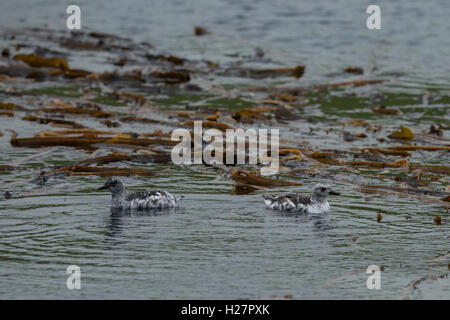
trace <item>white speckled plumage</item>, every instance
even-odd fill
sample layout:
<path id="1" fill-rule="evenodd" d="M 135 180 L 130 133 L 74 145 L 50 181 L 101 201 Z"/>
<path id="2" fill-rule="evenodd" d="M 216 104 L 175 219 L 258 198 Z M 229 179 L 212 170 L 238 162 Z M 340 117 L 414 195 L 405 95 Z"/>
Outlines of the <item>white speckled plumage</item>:
<path id="1" fill-rule="evenodd" d="M 314 186 L 311 196 L 306 196 L 296 193 L 279 196 L 263 195 L 264 200 L 266 207 L 275 210 L 288 212 L 311 213 L 323 213 L 330 210 L 330 206 L 327 200 L 327 195 L 340 195 L 331 189 L 328 185 L 322 184 L 318 184 Z"/>
<path id="2" fill-rule="evenodd" d="M 182 197 L 163 191 L 148 191 L 129 193 L 126 192 L 124 184 L 118 178 L 108 178 L 104 185 L 98 189 L 106 189 L 110 190 L 112 195 L 111 204 L 111 208 L 117 210 L 140 210 L 163 209 L 177 208 Z"/>

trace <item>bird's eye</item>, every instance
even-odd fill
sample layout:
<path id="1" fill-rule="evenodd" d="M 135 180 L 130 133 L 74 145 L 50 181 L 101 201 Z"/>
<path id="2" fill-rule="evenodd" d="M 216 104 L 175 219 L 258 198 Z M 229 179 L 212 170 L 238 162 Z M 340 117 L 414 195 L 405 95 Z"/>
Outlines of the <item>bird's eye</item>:
<path id="1" fill-rule="evenodd" d="M 324 188 L 323 186 L 321 189 L 322 192 L 325 192 L 326 190 L 325 186 Z"/>

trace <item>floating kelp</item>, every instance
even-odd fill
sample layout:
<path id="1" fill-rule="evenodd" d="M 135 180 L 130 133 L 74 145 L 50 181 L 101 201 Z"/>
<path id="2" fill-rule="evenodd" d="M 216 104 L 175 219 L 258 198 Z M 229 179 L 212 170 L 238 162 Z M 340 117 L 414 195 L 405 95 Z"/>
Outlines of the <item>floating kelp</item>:
<path id="1" fill-rule="evenodd" d="M 60 38 L 59 46 L 73 50 L 92 51 L 106 51 L 111 52 L 116 51 L 120 52 L 134 50 L 138 45 L 129 39 L 110 34 L 95 32 L 85 33 L 81 31 L 72 31 L 69 36 L 64 36 L 62 40 Z M 152 49 L 153 45 L 142 42 L 138 46 L 147 49 Z"/>
<path id="2" fill-rule="evenodd" d="M 401 168 L 409 170 L 413 170 L 420 169 L 424 171 L 429 172 L 445 174 L 450 174 L 450 167 L 444 166 L 424 165 L 416 163 L 411 163 L 404 159 L 401 159 L 394 162 L 368 161 L 347 161 L 343 159 L 335 159 L 336 154 L 330 153 L 312 152 L 314 153 L 308 154 L 309 157 L 319 162 L 330 165 L 341 166 L 354 166 L 358 167 L 381 168 Z"/>
<path id="3" fill-rule="evenodd" d="M 53 146 L 59 146 L 82 147 L 89 147 L 94 144 L 103 143 L 109 140 L 109 138 L 94 138 L 81 135 L 80 136 L 68 137 L 43 137 L 21 138 L 12 138 L 10 142 L 12 146 L 17 147 L 26 147 L 35 148 Z"/>
<path id="4" fill-rule="evenodd" d="M 419 150 L 430 151 L 435 151 L 450 150 L 450 146 L 417 146 L 404 145 L 400 146 L 391 146 L 385 147 L 388 149 L 402 151 L 415 151 Z"/>
<path id="5" fill-rule="evenodd" d="M 176 84 L 188 82 L 190 81 L 190 76 L 188 72 L 180 71 L 170 71 L 156 70 L 151 73 L 150 76 L 156 78 L 163 79 L 166 84 Z"/>
<path id="6" fill-rule="evenodd" d="M 195 120 L 200 120 L 200 118 L 205 120 L 212 121 L 216 121 L 220 117 L 220 113 L 216 109 L 210 110 L 206 108 L 201 108 L 201 110 L 197 110 L 193 111 L 189 110 L 171 110 L 163 111 L 170 117 L 175 116 L 181 118 L 187 118 Z M 227 111 L 223 110 L 220 111 L 223 113 L 228 113 Z M 207 112 L 210 111 L 212 112 Z"/>
<path id="7" fill-rule="evenodd" d="M 146 57 L 150 60 L 157 60 L 171 63 L 175 65 L 183 65 L 184 63 L 185 59 L 170 55 L 168 56 L 166 56 L 162 54 L 153 54 L 147 53 Z"/>
<path id="8" fill-rule="evenodd" d="M 411 176 L 403 177 L 398 176 L 394 178 L 394 181 L 401 183 L 405 183 L 408 185 L 412 187 L 423 186 L 428 186 L 430 182 L 430 181 L 421 180 L 422 172 L 420 169 L 420 174 Z"/>
<path id="9" fill-rule="evenodd" d="M 442 220 L 441 216 L 437 215 L 439 216 L 435 216 L 433 220 L 436 225 L 440 225 L 442 224 Z"/>
<path id="10" fill-rule="evenodd" d="M 217 121 L 220 116 L 220 114 L 221 113 L 217 112 L 213 115 L 207 116 L 206 120 L 211 121 Z"/>
<path id="11" fill-rule="evenodd" d="M 127 161 L 131 161 L 132 157 L 126 154 L 122 153 L 111 153 L 111 154 L 104 156 L 93 158 L 88 159 L 78 162 L 77 165 L 82 166 L 92 165 L 93 164 L 98 165 L 102 165 L 114 162 Z"/>
<path id="12" fill-rule="evenodd" d="M 345 68 L 344 72 L 346 73 L 350 73 L 355 74 L 362 75 L 364 72 L 363 68 L 359 67 L 351 66 L 349 66 Z"/>
<path id="13" fill-rule="evenodd" d="M 68 166 L 54 171 L 54 173 L 63 173 L 70 176 L 86 176 L 90 175 L 103 176 L 128 176 L 132 175 L 149 176 L 153 176 L 157 174 L 153 171 L 144 169 L 130 168 L 117 168 L 103 167 L 81 166 Z"/>
<path id="14" fill-rule="evenodd" d="M 73 79 L 78 78 L 83 79 L 87 77 L 92 73 L 89 71 L 78 69 L 69 69 L 64 72 L 64 76 L 68 78 L 72 78 Z"/>
<path id="15" fill-rule="evenodd" d="M 1 52 L 1 56 L 4 57 L 9 58 L 10 56 L 10 50 L 8 48 L 4 48 Z"/>
<path id="16" fill-rule="evenodd" d="M 170 153 L 136 154 L 115 153 L 111 153 L 111 154 L 104 156 L 93 158 L 88 159 L 78 162 L 77 165 L 82 166 L 91 165 L 93 164 L 98 165 L 102 165 L 115 162 L 127 161 L 131 161 L 139 163 L 167 163 L 171 161 L 171 157 Z"/>
<path id="17" fill-rule="evenodd" d="M 268 178 L 256 175 L 242 169 L 233 170 L 233 169 L 230 174 L 230 179 L 242 185 L 248 185 L 266 187 L 292 186 L 301 186 L 302 184 L 300 183 L 280 180 Z"/>
<path id="18" fill-rule="evenodd" d="M 115 91 L 114 90 L 112 94 L 115 99 L 120 100 L 127 102 L 133 102 L 137 104 L 142 105 L 148 102 L 147 98 L 146 98 L 143 96 L 138 94 L 125 92 L 124 91 L 120 92 Z"/>
<path id="19" fill-rule="evenodd" d="M 437 197 L 441 197 L 448 194 L 448 193 L 429 190 L 425 190 L 414 188 L 404 187 L 400 187 L 381 185 L 363 185 L 369 188 L 383 189 L 390 190 L 398 192 L 403 192 L 413 194 L 430 196 Z"/>
<path id="20" fill-rule="evenodd" d="M 4 83 L 3 97 L 9 97 L 0 104 L 0 109 L 6 112 L 28 112 L 22 120 L 66 128 L 71 130 L 48 130 L 37 132 L 31 137 L 18 138 L 14 133 L 10 145 L 31 148 L 54 147 L 34 152 L 35 155 L 67 146 L 85 150 L 70 150 L 69 154 L 77 159 L 60 174 L 85 175 L 95 174 L 109 175 L 113 169 L 120 175 L 128 173 L 120 168 L 107 168 L 101 167 L 109 164 L 127 167 L 131 164 L 171 163 L 171 148 L 180 141 L 171 141 L 171 133 L 155 129 L 181 127 L 191 130 L 195 120 L 202 120 L 202 128 L 223 130 L 239 128 L 248 129 L 247 123 L 254 123 L 259 128 L 281 128 L 279 156 L 281 174 L 286 173 L 300 179 L 306 176 L 330 180 L 340 179 L 338 173 L 356 175 L 376 184 L 380 179 L 398 189 L 369 188 L 384 192 L 397 192 L 394 196 L 419 196 L 437 198 L 444 203 L 449 203 L 448 196 L 441 196 L 437 193 L 420 193 L 416 187 L 440 184 L 448 185 L 449 168 L 443 165 L 449 148 L 445 110 L 439 110 L 439 119 L 425 109 L 430 121 L 425 127 L 415 121 L 419 108 L 411 115 L 409 105 L 420 105 L 421 95 L 391 95 L 393 88 L 374 87 L 370 90 L 360 90 L 355 87 L 380 84 L 389 80 L 364 78 L 326 83 L 308 83 L 299 87 L 294 79 L 303 76 L 305 68 L 301 65 L 290 68 L 271 68 L 283 64 L 258 49 L 255 55 L 248 56 L 240 52 L 229 56 L 228 62 L 188 59 L 160 52 L 147 43 L 140 43 L 112 35 L 79 32 L 57 33 L 42 30 L 37 32 L 44 43 L 41 48 L 30 45 L 25 49 L 35 55 L 19 55 L 16 60 L 5 58 L 6 64 L 0 66 L 0 81 L 22 81 L 14 84 Z M 300 185 L 300 183 L 267 178 L 254 173 L 260 168 L 256 165 L 240 167 L 235 160 L 232 166 L 204 163 L 209 173 L 215 169 L 230 173 L 233 184 L 233 194 L 246 194 L 267 187 Z M 401 114 L 400 109 L 405 115 L 404 119 L 391 118 L 414 130 L 411 138 L 402 138 L 402 128 L 397 137 L 400 146 L 395 146 L 386 136 L 395 130 L 385 116 Z M 247 84 L 260 81 L 245 79 L 233 79 L 232 83 L 226 83 L 220 76 L 260 79 L 283 77 L 282 82 L 263 81 L 264 86 L 248 89 Z M 364 71 L 358 67 L 341 68 L 340 79 L 347 79 Z M 93 50 L 97 50 L 94 61 L 104 65 L 97 69 L 110 71 L 94 73 L 83 69 L 92 67 Z M 71 69 L 67 63 L 52 57 L 69 57 L 82 69 Z M 433 93 L 433 103 L 446 106 L 446 98 Z M 439 151 L 434 154 L 416 155 L 416 150 Z M 50 163 L 68 163 L 57 155 Z M 413 170 L 420 170 L 422 177 L 409 175 Z M 55 43 L 55 49 L 42 48 L 49 43 Z M 37 162 L 21 156 L 18 161 Z M 125 128 L 123 132 L 114 132 L 118 126 Z M 87 129 L 98 126 L 106 130 Z M 261 155 L 258 160 L 271 160 Z M 17 116 L 13 124 L 22 121 Z M 250 156 L 245 152 L 246 162 Z M 85 159 L 94 150 L 92 157 Z M 45 80 L 45 84 L 35 82 Z M 83 66 L 84 58 L 88 63 Z M 8 119 L 1 118 L 6 124 Z"/>
<path id="21" fill-rule="evenodd" d="M 87 136 L 108 135 L 113 136 L 117 134 L 116 132 L 100 130 L 96 129 L 84 128 L 79 128 L 77 129 L 56 130 L 52 131 L 43 131 L 37 132 L 33 135 L 36 137 L 59 137 L 75 135 L 79 134 L 83 134 Z"/>
<path id="22" fill-rule="evenodd" d="M 362 192 L 372 194 L 394 195 L 394 196 L 406 198 L 414 198 L 418 200 L 423 201 L 430 202 L 438 204 L 443 207 L 448 208 L 450 208 L 450 203 L 440 200 L 442 199 L 432 197 L 430 196 L 426 196 L 409 193 L 406 192 L 402 190 L 402 191 L 387 190 L 380 188 L 375 188 L 369 185 L 365 186 L 362 186 L 358 189 Z"/>
<path id="23" fill-rule="evenodd" d="M 265 87 L 256 87 L 246 88 L 245 91 L 256 92 L 267 92 L 269 91 L 273 93 L 288 93 L 294 96 L 299 96 L 307 92 L 319 90 L 327 90 L 337 88 L 350 86 L 353 87 L 357 87 L 361 86 L 378 84 L 388 81 L 383 79 L 362 79 L 360 80 L 355 80 L 342 82 L 338 82 L 322 84 L 316 84 L 308 86 L 300 87 L 273 87 L 269 88 L 264 86 Z"/>
<path id="24" fill-rule="evenodd" d="M 234 127 L 228 124 L 219 122 L 217 121 L 202 121 L 202 127 L 205 128 L 212 128 L 217 129 L 222 131 L 226 131 L 228 129 L 235 129 Z M 188 127 L 193 127 L 194 125 L 194 121 L 196 120 L 187 120 L 181 124 L 183 125 L 181 126 Z"/>
<path id="25" fill-rule="evenodd" d="M 302 154 L 301 149 L 295 148 L 280 148 L 279 151 L 279 155 L 281 156 L 290 155 L 288 154 L 293 154 L 298 156 L 302 156 Z"/>
<path id="26" fill-rule="evenodd" d="M 280 100 L 284 102 L 293 102 L 297 101 L 297 97 L 294 96 L 286 92 L 282 92 L 278 94 L 269 94 L 268 98 L 270 99 L 274 99 L 275 98 Z"/>
<path id="27" fill-rule="evenodd" d="M 20 81 L 20 78 L 17 78 L 9 76 L 5 74 L 0 74 L 0 82 L 5 81 L 15 82 L 16 81 Z"/>
<path id="28" fill-rule="evenodd" d="M 347 121 L 352 125 L 357 126 L 367 127 L 366 128 L 373 126 L 372 125 L 370 122 L 362 120 L 355 119 L 351 119 Z"/>
<path id="29" fill-rule="evenodd" d="M 378 113 L 389 115 L 398 115 L 400 113 L 399 110 L 395 109 L 390 109 L 383 105 L 378 108 L 372 108 L 372 111 Z"/>
<path id="30" fill-rule="evenodd" d="M 411 295 L 418 287 L 422 282 L 429 280 L 435 281 L 439 279 L 447 278 L 448 277 L 448 273 L 443 273 L 445 274 L 435 275 L 428 275 L 420 278 L 411 282 L 405 287 L 404 292 L 403 300 L 409 300 Z"/>
<path id="31" fill-rule="evenodd" d="M 9 103 L 0 102 L 0 110 L 20 111 L 29 111 L 29 110 L 23 107 L 13 103 L 7 102 Z"/>
<path id="32" fill-rule="evenodd" d="M 140 134 L 141 136 L 146 137 L 163 137 L 170 138 L 171 136 L 171 132 L 163 132 L 163 131 L 159 129 L 152 132 L 144 132 Z"/>
<path id="33" fill-rule="evenodd" d="M 276 111 L 278 109 L 275 107 L 266 107 L 262 106 L 264 107 L 259 107 L 247 109 L 245 109 L 235 112 L 232 114 L 232 118 L 236 120 L 241 122 L 252 123 L 256 120 L 261 119 L 263 118 L 262 114 Z"/>
<path id="34" fill-rule="evenodd" d="M 270 78 L 284 76 L 291 76 L 296 78 L 300 78 L 303 74 L 305 69 L 305 65 L 299 65 L 293 68 L 285 68 L 263 69 L 246 69 L 242 68 L 242 69 L 235 68 L 226 70 L 226 71 L 218 74 L 224 76 L 235 76 L 253 78 L 257 79 Z"/>
<path id="35" fill-rule="evenodd" d="M 364 133 L 353 133 L 346 131 L 343 132 L 343 137 L 344 141 L 351 142 L 356 140 L 358 139 L 365 138 L 368 136 Z"/>
<path id="36" fill-rule="evenodd" d="M 124 72 L 119 72 L 115 71 L 111 72 L 96 73 L 94 72 L 90 74 L 86 77 L 87 80 L 95 82 L 99 81 L 107 83 L 125 83 L 129 86 L 137 85 L 141 85 L 144 81 L 142 77 L 142 70 L 128 70 Z"/>
<path id="37" fill-rule="evenodd" d="M 234 195 L 243 195 L 250 194 L 258 190 L 263 189 L 258 187 L 244 184 L 236 183 L 232 186 L 232 191 L 230 192 Z"/>
<path id="38" fill-rule="evenodd" d="M 197 36 L 201 36 L 210 34 L 210 32 L 206 29 L 202 27 L 198 26 L 195 26 L 194 29 L 194 34 Z"/>
<path id="39" fill-rule="evenodd" d="M 108 120 L 104 120 L 100 121 L 100 123 L 108 127 L 108 128 L 119 127 L 122 125 L 119 122 L 110 120 L 111 119 L 106 119 Z"/>
<path id="40" fill-rule="evenodd" d="M 389 163 L 389 162 L 364 161 L 339 161 L 330 159 L 326 159 L 322 160 L 321 159 L 317 159 L 318 161 L 323 162 L 329 164 L 340 165 L 359 166 L 375 168 L 399 168 L 403 167 L 407 168 L 409 164 L 407 160 L 398 160 L 394 162 Z"/>
<path id="41" fill-rule="evenodd" d="M 51 77 L 62 75 L 67 78 L 74 79 L 79 79 L 83 80 L 87 78 L 92 72 L 80 69 L 73 69 L 65 70 L 56 68 L 49 71 L 48 74 Z"/>
<path id="42" fill-rule="evenodd" d="M 450 139 L 444 138 L 445 137 L 440 137 L 436 135 L 425 134 L 421 133 L 417 133 L 416 135 L 415 133 L 415 137 L 430 141 L 430 143 L 437 142 L 435 141 L 444 142 L 449 142 L 450 144 Z"/>
<path id="43" fill-rule="evenodd" d="M 159 120 L 156 120 L 144 117 L 132 115 L 128 115 L 130 116 L 126 116 L 120 117 L 120 121 L 125 122 L 137 122 L 142 123 L 159 124 L 173 126 L 174 124 L 167 122 Z"/>
<path id="44" fill-rule="evenodd" d="M 382 214 L 381 213 L 377 213 L 377 222 L 380 223 L 382 219 Z"/>
<path id="45" fill-rule="evenodd" d="M 442 131 L 439 127 L 435 127 L 434 125 L 431 125 L 428 134 L 435 135 L 439 137 L 442 137 L 443 135 L 443 129 Z"/>
<path id="46" fill-rule="evenodd" d="M 14 117 L 14 112 L 8 111 L 0 111 L 0 116 Z"/>
<path id="47" fill-rule="evenodd" d="M 49 124 L 53 126 L 59 127 L 72 128 L 76 129 L 80 128 L 84 128 L 84 126 L 79 123 L 75 121 L 65 120 L 59 119 L 45 118 L 28 115 L 29 116 L 25 116 L 22 118 L 23 120 L 37 122 L 41 124 Z"/>
<path id="48" fill-rule="evenodd" d="M 31 54 L 27 55 L 23 54 L 15 55 L 13 59 L 22 61 L 33 67 L 38 67 L 36 68 L 45 67 L 53 67 L 61 69 L 66 71 L 69 70 L 69 66 L 66 60 L 62 58 L 58 57 L 54 58 L 47 58 L 41 57 L 37 55 Z"/>
<path id="49" fill-rule="evenodd" d="M 129 135 L 118 134 L 114 136 L 100 136 L 96 133 L 92 134 L 86 133 L 81 135 L 74 135 L 70 136 L 64 135 L 48 136 L 25 138 L 12 137 L 10 143 L 16 147 L 28 147 L 33 148 L 53 146 L 66 146 L 82 148 L 85 147 L 91 147 L 96 144 L 115 144 L 133 146 L 144 146 L 156 145 L 173 146 L 179 143 L 168 139 L 153 138 L 155 139 L 143 138 L 134 138 Z"/>
<path id="50" fill-rule="evenodd" d="M 426 165 L 415 163 L 410 163 L 409 165 L 410 169 L 414 169 L 412 170 L 418 169 L 423 170 L 421 171 L 436 173 L 449 175 L 450 173 L 450 167 L 448 166 L 430 165 Z"/>
<path id="51" fill-rule="evenodd" d="M 114 116 L 110 113 L 102 111 L 100 108 L 96 107 L 92 108 L 90 105 L 86 105 L 79 107 L 67 104 L 65 104 L 55 108 L 43 108 L 36 110 L 39 112 L 49 113 L 66 114 L 84 115 L 91 116 L 97 118 L 104 118 L 110 117 Z"/>
<path id="52" fill-rule="evenodd" d="M 414 135 L 410 129 L 405 127 L 401 126 L 399 131 L 393 131 L 388 137 L 392 139 L 397 139 L 410 140 L 414 138 Z"/>
<path id="53" fill-rule="evenodd" d="M 99 41 L 98 41 L 94 43 L 93 42 L 81 41 L 68 40 L 60 43 L 61 46 L 64 47 L 71 49 L 78 50 L 96 50 L 100 51 L 107 50 L 107 47 L 103 45 L 103 42 Z"/>
<path id="54" fill-rule="evenodd" d="M 20 167 L 19 167 L 7 165 L 0 165 L 0 172 L 9 171 L 17 170 L 22 169 L 24 168 Z"/>
<path id="55" fill-rule="evenodd" d="M 366 150 L 373 153 L 380 153 L 385 155 L 389 155 L 405 157 L 409 157 L 412 155 L 406 151 L 396 150 L 387 150 L 380 148 L 363 148 L 362 151 L 366 151 Z"/>

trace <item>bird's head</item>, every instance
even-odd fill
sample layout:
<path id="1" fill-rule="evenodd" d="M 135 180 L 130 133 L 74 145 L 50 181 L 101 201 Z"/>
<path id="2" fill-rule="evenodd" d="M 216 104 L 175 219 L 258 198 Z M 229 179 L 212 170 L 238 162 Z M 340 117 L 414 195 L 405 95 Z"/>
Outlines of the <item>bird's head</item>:
<path id="1" fill-rule="evenodd" d="M 321 184 L 319 183 L 314 186 L 312 194 L 312 199 L 316 201 L 322 201 L 326 199 L 328 195 L 341 195 L 337 192 L 336 192 L 330 188 L 330 186 L 326 184 Z"/>
<path id="2" fill-rule="evenodd" d="M 109 177 L 106 181 L 104 185 L 101 187 L 97 189 L 100 190 L 107 189 L 111 192 L 113 196 L 122 194 L 125 190 L 125 187 L 121 180 L 117 178 L 111 177 Z"/>

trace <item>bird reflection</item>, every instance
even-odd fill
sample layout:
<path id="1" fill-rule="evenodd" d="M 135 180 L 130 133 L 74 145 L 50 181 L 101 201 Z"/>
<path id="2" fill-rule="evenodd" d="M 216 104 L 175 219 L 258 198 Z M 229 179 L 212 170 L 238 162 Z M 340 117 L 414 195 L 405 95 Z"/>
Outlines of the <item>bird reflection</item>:
<path id="1" fill-rule="evenodd" d="M 124 213 L 119 211 L 111 210 L 110 221 L 110 223 L 108 227 L 108 236 L 113 237 L 120 233 L 123 229 L 123 219 Z"/>
<path id="2" fill-rule="evenodd" d="M 328 236 L 328 230 L 331 230 L 333 227 L 330 221 L 330 212 L 322 213 L 315 213 L 317 214 L 311 213 L 301 213 L 295 214 L 277 211 L 269 211 L 279 217 L 284 217 L 291 218 L 296 223 L 301 224 L 305 224 L 312 223 L 312 229 L 315 235 L 321 238 Z"/>
<path id="3" fill-rule="evenodd" d="M 112 207 L 111 212 L 107 226 L 105 243 L 116 245 L 120 243 L 120 235 L 124 230 L 126 226 L 130 221 L 135 220 L 132 218 L 144 219 L 150 217 L 156 217 L 167 216 L 168 214 L 181 213 L 185 213 L 183 208 L 168 209 L 156 210 L 127 210 L 113 209 Z"/>
<path id="4" fill-rule="evenodd" d="M 308 220 L 312 223 L 313 232 L 314 231 L 316 236 L 321 237 L 327 237 L 328 235 L 328 230 L 332 230 L 332 226 L 330 220 L 330 215 L 328 212 L 324 214 L 311 214 L 308 216 Z"/>

